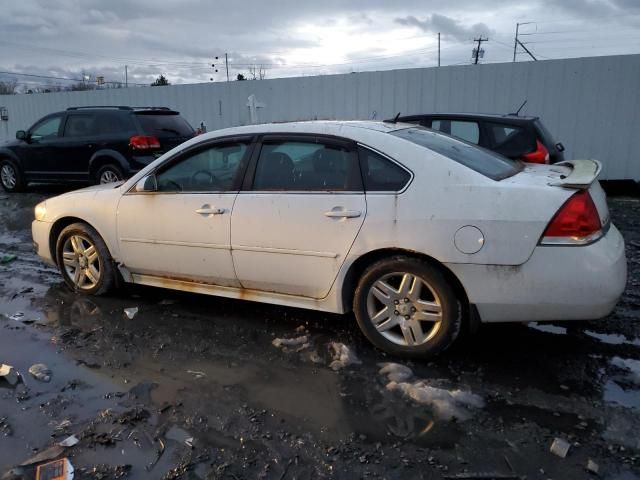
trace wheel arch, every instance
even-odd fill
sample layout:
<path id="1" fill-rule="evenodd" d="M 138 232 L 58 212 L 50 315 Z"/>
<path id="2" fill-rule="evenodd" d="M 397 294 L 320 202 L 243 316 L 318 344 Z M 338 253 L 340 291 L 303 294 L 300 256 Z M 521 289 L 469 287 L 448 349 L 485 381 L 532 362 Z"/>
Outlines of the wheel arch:
<path id="1" fill-rule="evenodd" d="M 359 257 L 350 265 L 343 282 L 341 296 L 342 306 L 345 312 L 352 311 L 355 290 L 359 280 L 367 267 L 371 265 L 377 261 L 395 256 L 402 256 L 424 261 L 441 271 L 454 290 L 461 302 L 463 311 L 463 330 L 475 330 L 479 321 L 478 315 L 474 305 L 470 304 L 466 290 L 455 274 L 443 264 L 431 256 L 414 251 L 397 248 L 384 248 L 371 251 Z"/>
<path id="2" fill-rule="evenodd" d="M 97 232 L 104 241 L 104 237 L 94 225 L 80 217 L 67 216 L 59 219 L 54 222 L 50 230 L 49 239 L 49 251 L 54 262 L 57 266 L 57 257 L 56 244 L 61 232 L 68 226 L 75 223 L 83 223 L 89 226 Z"/>
<path id="3" fill-rule="evenodd" d="M 17 154 L 9 149 L 5 148 L 0 148 L 0 160 L 10 160 L 14 162 L 18 167 L 22 169 L 23 167 L 21 162 L 20 159 Z"/>
<path id="4" fill-rule="evenodd" d="M 122 170 L 123 174 L 127 175 L 130 170 L 128 163 L 123 155 L 115 150 L 106 149 L 104 150 L 100 150 L 94 153 L 89 162 L 89 174 L 92 179 L 95 179 L 98 170 L 103 166 L 109 164 L 113 164 Z"/>

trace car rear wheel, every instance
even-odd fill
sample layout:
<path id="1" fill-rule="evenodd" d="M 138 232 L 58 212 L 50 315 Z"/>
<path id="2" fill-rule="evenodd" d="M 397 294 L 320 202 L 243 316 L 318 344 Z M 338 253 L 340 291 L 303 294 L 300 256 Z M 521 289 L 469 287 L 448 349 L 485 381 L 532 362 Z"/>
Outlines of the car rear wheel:
<path id="1" fill-rule="evenodd" d="M 56 248 L 56 259 L 65 283 L 73 290 L 80 293 L 98 295 L 104 294 L 112 288 L 115 283 L 115 274 L 112 259 L 105 243 L 95 229 L 84 223 L 74 223 L 63 229 L 58 238 Z"/>
<path id="2" fill-rule="evenodd" d="M 425 357 L 437 355 L 452 344 L 460 332 L 462 310 L 460 301 L 456 296 L 454 290 L 439 269 L 424 261 L 402 256 L 397 256 L 373 263 L 363 274 L 356 289 L 354 297 L 354 310 L 359 326 L 367 338 L 376 346 L 392 354 L 410 357 Z"/>
<path id="3" fill-rule="evenodd" d="M 97 183 L 102 184 L 111 183 L 119 181 L 124 179 L 124 175 L 120 169 L 116 166 L 111 164 L 107 164 L 99 168 L 96 175 L 97 179 Z"/>
<path id="4" fill-rule="evenodd" d="M 18 166 L 13 161 L 6 159 L 0 160 L 0 183 L 6 192 L 18 192 L 24 190 L 25 185 L 23 177 Z"/>

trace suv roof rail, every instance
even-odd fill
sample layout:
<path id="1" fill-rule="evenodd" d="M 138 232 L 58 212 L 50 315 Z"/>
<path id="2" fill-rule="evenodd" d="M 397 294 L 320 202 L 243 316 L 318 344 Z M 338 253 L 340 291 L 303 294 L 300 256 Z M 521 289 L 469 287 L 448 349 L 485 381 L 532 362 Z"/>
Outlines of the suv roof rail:
<path id="1" fill-rule="evenodd" d="M 69 111 L 71 110 L 92 109 L 103 109 L 101 108 L 109 109 L 128 110 L 132 110 L 132 108 L 127 106 L 115 106 L 100 105 L 96 106 L 85 106 L 73 107 L 69 107 L 65 110 Z"/>
<path id="2" fill-rule="evenodd" d="M 141 109 L 148 110 L 162 110 L 171 111 L 172 109 L 168 107 L 147 106 L 146 106 L 134 106 L 136 107 L 131 107 L 131 109 L 138 110 L 143 110 Z"/>

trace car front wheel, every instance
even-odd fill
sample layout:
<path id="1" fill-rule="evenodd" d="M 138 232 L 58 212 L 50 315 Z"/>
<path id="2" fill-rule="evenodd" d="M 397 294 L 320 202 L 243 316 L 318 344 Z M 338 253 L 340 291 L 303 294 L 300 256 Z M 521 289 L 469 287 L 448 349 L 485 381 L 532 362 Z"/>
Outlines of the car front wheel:
<path id="1" fill-rule="evenodd" d="M 56 252 L 57 262 L 65 282 L 74 291 L 87 294 L 100 295 L 105 293 L 111 289 L 115 282 L 115 274 L 112 259 L 105 243 L 95 229 L 84 223 L 74 223 L 63 229 L 57 240 Z"/>
<path id="2" fill-rule="evenodd" d="M 376 262 L 366 269 L 359 282 L 354 295 L 354 310 L 359 326 L 367 338 L 376 346 L 392 354 L 409 357 L 427 357 L 436 355 L 451 345 L 457 337 L 461 328 L 461 304 L 453 289 L 439 269 L 424 261 L 402 256 L 398 256 Z"/>
<path id="3" fill-rule="evenodd" d="M 5 191 L 10 192 L 18 192 L 24 190 L 25 185 L 22 174 L 16 164 L 12 161 L 5 159 L 0 161 L 0 182 Z"/>

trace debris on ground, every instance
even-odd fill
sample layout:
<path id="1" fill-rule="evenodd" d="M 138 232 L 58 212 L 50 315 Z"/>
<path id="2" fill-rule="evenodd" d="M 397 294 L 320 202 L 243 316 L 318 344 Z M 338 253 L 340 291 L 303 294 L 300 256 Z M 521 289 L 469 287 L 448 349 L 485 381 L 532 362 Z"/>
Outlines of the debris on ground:
<path id="1" fill-rule="evenodd" d="M 206 376 L 206 373 L 201 371 L 189 370 L 188 370 L 185 372 L 194 375 L 196 379 L 198 379 Z"/>
<path id="2" fill-rule="evenodd" d="M 8 421 L 7 417 L 0 417 L 0 435 L 7 437 L 12 435 L 13 433 L 11 426 Z"/>
<path id="3" fill-rule="evenodd" d="M 110 466 L 112 465 L 101 464 L 90 467 L 85 467 L 76 469 L 76 473 L 82 478 L 85 478 L 97 480 L 118 479 L 127 477 L 132 467 L 130 464 Z"/>
<path id="4" fill-rule="evenodd" d="M 158 305 L 171 305 L 177 303 L 177 300 L 171 299 L 164 299 L 158 303 L 160 304 Z"/>
<path id="5" fill-rule="evenodd" d="M 138 313 L 139 309 L 138 307 L 132 307 L 128 308 L 125 308 L 124 311 L 125 315 L 130 319 L 133 319 L 136 315 Z"/>
<path id="6" fill-rule="evenodd" d="M 418 403 L 430 406 L 438 417 L 445 420 L 451 420 L 456 419 L 460 421 L 468 420 L 471 416 L 470 408 L 480 408 L 484 407 L 484 400 L 479 396 L 475 394 L 457 389 L 453 390 L 449 390 L 428 385 L 423 381 L 419 381 L 412 383 L 390 381 L 385 388 L 390 391 L 399 391 Z"/>
<path id="7" fill-rule="evenodd" d="M 25 314 L 22 312 L 17 312 L 12 315 L 6 317 L 10 319 L 10 320 L 19 321 L 21 321 Z"/>
<path id="8" fill-rule="evenodd" d="M 79 439 L 74 435 L 71 435 L 61 442 L 59 442 L 59 445 L 63 447 L 71 447 L 79 443 Z"/>
<path id="9" fill-rule="evenodd" d="M 28 371 L 35 379 L 44 382 L 50 382 L 52 375 L 52 371 L 44 364 L 35 364 L 30 367 Z"/>
<path id="10" fill-rule="evenodd" d="M 27 466 L 36 464 L 44 462 L 55 459 L 64 453 L 65 447 L 58 445 L 54 445 L 43 451 L 37 454 L 25 461 L 18 466 Z"/>
<path id="11" fill-rule="evenodd" d="M 379 374 L 386 375 L 389 381 L 398 382 L 403 382 L 409 379 L 413 376 L 413 371 L 408 367 L 404 365 L 396 363 L 391 362 L 379 363 L 378 366 L 383 367 L 379 370 Z"/>
<path id="12" fill-rule="evenodd" d="M 27 478 L 25 469 L 20 467 L 14 467 L 8 471 L 3 474 L 0 478 L 0 480 L 23 480 Z"/>
<path id="13" fill-rule="evenodd" d="M 332 351 L 333 360 L 329 366 L 335 371 L 339 370 L 348 366 L 361 364 L 361 362 L 346 344 L 338 342 L 330 342 L 329 347 Z"/>
<path id="14" fill-rule="evenodd" d="M 599 472 L 599 465 L 594 461 L 590 458 L 589 457 L 587 464 L 587 471 L 589 471 L 589 472 L 597 475 Z"/>
<path id="15" fill-rule="evenodd" d="M 57 460 L 38 466 L 36 472 L 36 480 L 72 480 L 74 477 L 74 469 L 68 458 L 62 458 L 64 459 Z"/>
<path id="16" fill-rule="evenodd" d="M 556 437 L 553 442 L 550 448 L 550 452 L 562 458 L 566 458 L 567 455 L 570 448 L 570 443 L 563 439 L 558 437 Z"/>
<path id="17" fill-rule="evenodd" d="M 285 347 L 294 347 L 301 346 L 308 343 L 309 339 L 307 335 L 304 335 L 299 337 L 293 338 L 276 338 L 272 341 L 272 345 L 278 348 Z"/>
<path id="18" fill-rule="evenodd" d="M 12 254 L 6 254 L 1 257 L 0 258 L 0 264 L 8 264 L 16 260 L 17 258 L 17 256 Z"/>
<path id="19" fill-rule="evenodd" d="M 59 432 L 57 433 L 63 432 L 67 429 L 72 425 L 71 421 L 68 419 L 64 420 L 54 427 L 54 432 Z"/>
<path id="20" fill-rule="evenodd" d="M 12 366 L 4 364 L 0 364 L 0 377 L 3 377 L 8 376 L 13 368 Z"/>
<path id="21" fill-rule="evenodd" d="M 193 444 L 194 440 L 193 436 L 183 429 L 176 426 L 172 426 L 165 435 L 165 439 L 173 440 L 179 443 L 184 444 L 193 449 Z"/>

